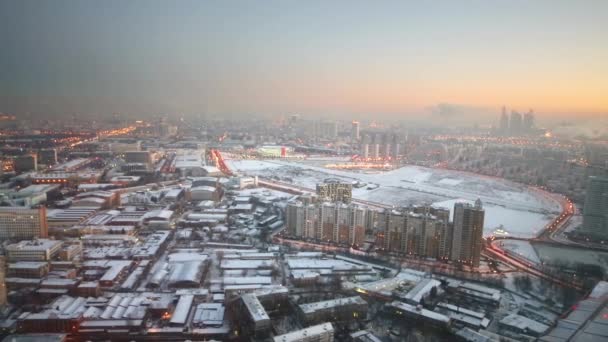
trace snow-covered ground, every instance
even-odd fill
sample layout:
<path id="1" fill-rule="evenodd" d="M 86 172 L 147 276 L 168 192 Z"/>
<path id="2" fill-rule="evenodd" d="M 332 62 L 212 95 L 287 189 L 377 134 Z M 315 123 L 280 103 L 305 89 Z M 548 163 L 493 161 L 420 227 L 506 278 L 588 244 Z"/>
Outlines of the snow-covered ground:
<path id="1" fill-rule="evenodd" d="M 542 214 L 535 212 L 513 209 L 486 203 L 484 206 L 485 211 L 484 224 L 484 231 L 485 235 L 491 235 L 497 229 L 502 226 L 507 233 L 511 236 L 527 238 L 530 237 L 535 237 L 554 216 Z M 458 202 L 467 202 L 473 205 L 474 201 L 459 199 L 432 203 L 432 206 L 446 208 L 451 210 L 450 216 L 453 220 L 453 212 L 454 204 Z"/>
<path id="2" fill-rule="evenodd" d="M 275 163 L 259 160 L 230 160 L 226 161 L 231 170 L 236 171 L 247 171 L 246 174 L 253 171 L 257 171 L 268 170 L 274 168 L 279 168 L 282 166 Z"/>
<path id="3" fill-rule="evenodd" d="M 271 197 L 271 196 L 279 198 L 291 198 L 295 195 L 284 192 L 272 189 L 269 189 L 263 188 L 263 190 L 260 188 L 251 188 L 249 189 L 245 189 L 239 190 L 237 191 L 239 196 L 250 196 L 254 195 L 266 197 Z"/>
<path id="4" fill-rule="evenodd" d="M 460 200 L 473 201 L 481 199 L 486 209 L 484 233 L 488 236 L 501 225 L 511 236 L 524 237 L 533 237 L 554 217 L 562 210 L 560 204 L 552 198 L 530 189 L 526 186 L 502 179 L 449 170 L 427 168 L 415 166 L 407 166 L 389 171 L 369 171 L 363 172 L 339 170 L 310 165 L 303 161 L 265 160 L 234 160 L 226 158 L 227 165 L 234 171 L 245 174 L 277 179 L 314 190 L 316 184 L 328 178 L 337 178 L 343 181 L 380 185 L 374 189 L 366 186 L 353 189 L 353 198 L 398 206 L 413 204 L 429 204 L 449 207 L 452 211 L 454 202 Z"/>

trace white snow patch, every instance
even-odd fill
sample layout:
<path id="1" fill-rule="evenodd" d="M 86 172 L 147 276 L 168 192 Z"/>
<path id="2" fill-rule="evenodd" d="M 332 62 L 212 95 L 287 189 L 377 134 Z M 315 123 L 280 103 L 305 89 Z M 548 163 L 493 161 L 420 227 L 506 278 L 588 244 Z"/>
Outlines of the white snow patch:
<path id="1" fill-rule="evenodd" d="M 485 215 L 484 218 L 484 236 L 492 235 L 492 232 L 501 226 L 511 236 L 525 238 L 534 238 L 552 219 L 546 215 L 528 211 L 517 210 L 489 204 L 484 204 Z M 445 208 L 450 210 L 450 219 L 453 220 L 453 213 L 454 204 L 458 202 L 474 203 L 473 201 L 461 199 L 457 199 L 432 203 L 432 207 Z"/>
<path id="2" fill-rule="evenodd" d="M 257 171 L 281 167 L 282 165 L 266 161 L 256 160 L 225 160 L 225 162 L 229 168 L 233 171 Z"/>
<path id="3" fill-rule="evenodd" d="M 437 182 L 437 184 L 439 184 L 453 186 L 460 184 L 462 181 L 461 179 L 449 178 L 444 178 Z"/>

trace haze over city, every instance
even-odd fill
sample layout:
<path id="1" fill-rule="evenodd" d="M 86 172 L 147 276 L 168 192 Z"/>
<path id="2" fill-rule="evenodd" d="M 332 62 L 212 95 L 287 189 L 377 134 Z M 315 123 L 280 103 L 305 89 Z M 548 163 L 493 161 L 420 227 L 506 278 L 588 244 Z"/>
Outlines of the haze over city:
<path id="1" fill-rule="evenodd" d="M 4 1 L 0 4 L 1 46 L 0 112 L 17 115 L 108 115 L 112 113 L 147 115 L 271 116 L 293 113 L 311 116 L 364 119 L 370 115 L 387 119 L 412 119 L 438 113 L 489 123 L 503 104 L 523 111 L 533 107 L 540 121 L 577 117 L 605 117 L 608 112 L 608 47 L 605 42 L 608 31 L 608 4 L 604 1 L 438 1 L 434 2 L 400 1 L 305 1 L 180 1 L 176 3 L 163 1 Z"/>
<path id="2" fill-rule="evenodd" d="M 147 341 L 318 342 L 608 342 L 608 137 L 608 1 L 313 1 L 0 0 L 0 342 Z"/>

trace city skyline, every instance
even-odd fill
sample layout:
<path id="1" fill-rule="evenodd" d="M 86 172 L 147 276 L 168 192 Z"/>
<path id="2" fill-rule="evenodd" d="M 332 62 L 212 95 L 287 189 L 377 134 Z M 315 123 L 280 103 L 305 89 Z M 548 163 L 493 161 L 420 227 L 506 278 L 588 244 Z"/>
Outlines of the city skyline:
<path id="1" fill-rule="evenodd" d="M 540 121 L 572 117 L 605 118 L 608 108 L 605 60 L 608 52 L 603 40 L 608 29 L 608 4 L 601 1 L 473 2 L 466 5 L 450 2 L 427 3 L 405 2 L 387 2 L 382 6 L 369 2 L 270 2 L 261 4 L 250 2 L 181 2 L 174 4 L 159 2 L 106 2 L 102 3 L 63 1 L 46 2 L 8 1 L 0 5 L 1 36 L 6 51 L 0 58 L 4 71 L 0 84 L 0 112 L 21 116 L 26 114 L 107 115 L 114 112 L 141 115 L 174 114 L 223 116 L 274 115 L 299 112 L 303 115 L 363 118 L 369 114 L 388 119 L 415 119 L 421 116 L 480 118 L 493 123 L 502 105 L 522 111 L 534 108 Z"/>
<path id="2" fill-rule="evenodd" d="M 143 341 L 324 342 L 425 341 L 608 341 L 608 282 L 608 44 L 608 0 L 345 1 L 55 0 L 0 0 L 0 342 Z"/>

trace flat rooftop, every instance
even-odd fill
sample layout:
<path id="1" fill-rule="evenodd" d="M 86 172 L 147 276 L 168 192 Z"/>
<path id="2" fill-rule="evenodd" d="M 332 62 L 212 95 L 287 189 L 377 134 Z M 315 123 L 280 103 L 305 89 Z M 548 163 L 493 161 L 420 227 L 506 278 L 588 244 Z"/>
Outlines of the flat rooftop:
<path id="1" fill-rule="evenodd" d="M 368 303 L 359 296 L 352 296 L 354 297 L 341 298 L 324 301 L 317 302 L 304 304 L 300 304 L 299 307 L 305 314 L 313 313 L 319 310 L 323 310 L 342 306 L 357 305 L 367 305 Z"/>
<path id="2" fill-rule="evenodd" d="M 301 330 L 291 332 L 283 335 L 275 336 L 274 338 L 274 342 L 292 342 L 308 340 L 305 338 L 312 338 L 312 336 L 319 336 L 325 334 L 334 334 L 334 329 L 332 323 L 324 323 L 317 325 L 311 326 Z"/>
<path id="3" fill-rule="evenodd" d="M 247 308 L 252 319 L 257 322 L 259 321 L 270 320 L 268 315 L 263 307 L 255 295 L 250 293 L 248 293 L 241 296 L 241 299 Z"/>

